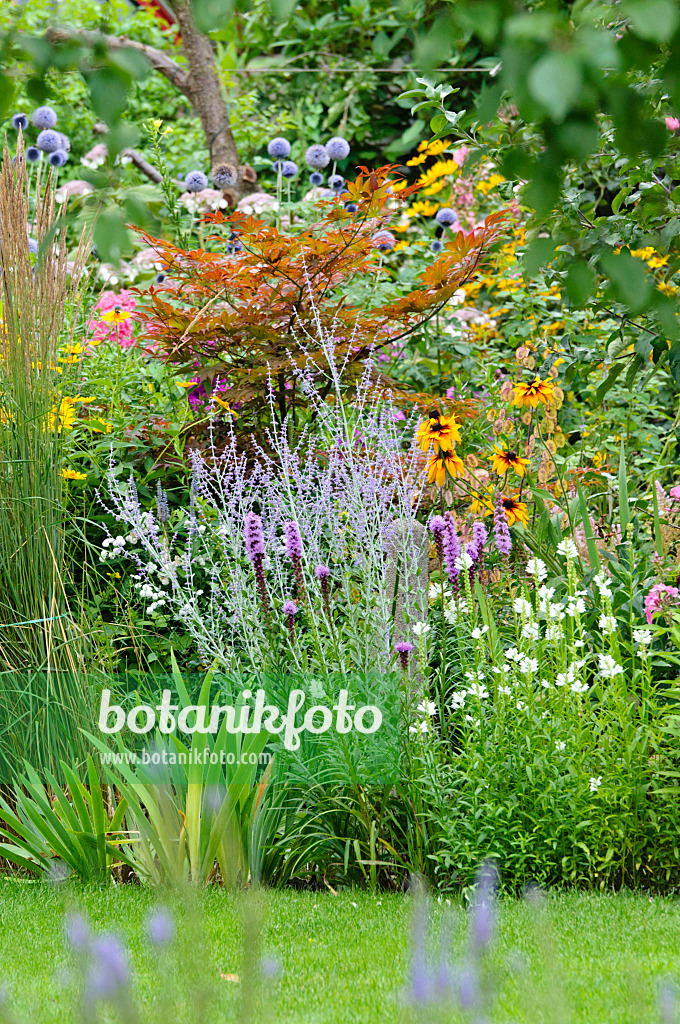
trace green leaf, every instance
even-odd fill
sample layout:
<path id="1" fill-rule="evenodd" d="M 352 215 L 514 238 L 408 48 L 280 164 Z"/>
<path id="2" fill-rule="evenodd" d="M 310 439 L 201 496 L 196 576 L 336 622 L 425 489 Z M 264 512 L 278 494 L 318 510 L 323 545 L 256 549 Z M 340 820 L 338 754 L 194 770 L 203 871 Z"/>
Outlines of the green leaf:
<path id="1" fill-rule="evenodd" d="M 621 442 L 618 476 L 619 500 L 619 512 L 622 531 L 622 540 L 625 540 L 630 522 L 630 509 L 628 500 L 625 449 L 623 438 Z"/>
<path id="2" fill-rule="evenodd" d="M 565 53 L 553 53 L 543 57 L 535 64 L 528 76 L 529 91 L 533 98 L 546 109 L 554 121 L 561 122 L 577 99 L 581 90 L 582 78 L 581 67 L 573 57 Z"/>
<path id="3" fill-rule="evenodd" d="M 582 260 L 571 262 L 565 281 L 565 286 L 570 302 L 577 307 L 583 306 L 595 291 L 597 281 L 595 271 L 589 264 Z"/>
<path id="4" fill-rule="evenodd" d="M 669 366 L 674 380 L 678 383 L 680 383 L 680 340 L 675 340 L 672 345 L 669 354 Z"/>
<path id="5" fill-rule="evenodd" d="M 596 391 L 595 396 L 596 403 L 600 404 L 609 390 L 610 390 L 625 367 L 625 363 L 622 361 L 614 364 L 606 379 L 600 384 Z"/>
<path id="6" fill-rule="evenodd" d="M 523 257 L 523 268 L 528 276 L 532 276 L 537 273 L 540 269 L 554 257 L 555 251 L 555 244 L 552 238 L 548 237 L 539 237 L 528 246 Z"/>
<path id="7" fill-rule="evenodd" d="M 627 250 L 623 250 L 619 253 L 608 252 L 602 256 L 600 262 L 610 281 L 616 299 L 627 306 L 632 312 L 637 313 L 646 308 L 653 295 L 653 288 L 650 278 L 646 273 L 642 261 L 635 259 Z"/>
<path id="8" fill-rule="evenodd" d="M 623 12 L 629 19 L 635 31 L 641 38 L 655 42 L 664 42 L 672 36 L 678 25 L 679 11 L 676 3 L 671 0 L 629 0 L 623 5 Z"/>
<path id="9" fill-rule="evenodd" d="M 109 66 L 101 68 L 88 75 L 88 84 L 90 91 L 92 105 L 96 114 L 110 126 L 115 124 L 120 118 L 126 107 L 127 99 L 127 91 L 131 81 L 130 76 L 116 67 Z"/>
<path id="10" fill-rule="evenodd" d="M 206 33 L 223 27 L 232 18 L 234 7 L 234 0 L 193 0 L 192 5 L 194 21 L 200 31 Z M 278 18 L 278 10 L 282 4 L 286 6 L 285 0 L 270 0 L 273 17 Z"/>

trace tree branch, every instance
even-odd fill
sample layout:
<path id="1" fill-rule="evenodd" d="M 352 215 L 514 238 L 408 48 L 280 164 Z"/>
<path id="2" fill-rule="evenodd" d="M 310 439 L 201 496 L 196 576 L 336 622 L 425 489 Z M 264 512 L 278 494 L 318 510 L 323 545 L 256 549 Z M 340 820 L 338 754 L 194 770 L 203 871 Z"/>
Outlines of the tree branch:
<path id="1" fill-rule="evenodd" d="M 47 30 L 46 35 L 50 42 L 55 43 L 70 41 L 80 41 L 91 48 L 99 44 L 103 44 L 110 49 L 132 49 L 143 54 L 149 62 L 152 68 L 166 77 L 175 87 L 186 95 L 188 87 L 189 79 L 187 72 L 164 52 L 148 45 L 128 38 L 108 35 L 92 31 L 85 31 L 74 32 L 64 28 L 52 27 Z"/>

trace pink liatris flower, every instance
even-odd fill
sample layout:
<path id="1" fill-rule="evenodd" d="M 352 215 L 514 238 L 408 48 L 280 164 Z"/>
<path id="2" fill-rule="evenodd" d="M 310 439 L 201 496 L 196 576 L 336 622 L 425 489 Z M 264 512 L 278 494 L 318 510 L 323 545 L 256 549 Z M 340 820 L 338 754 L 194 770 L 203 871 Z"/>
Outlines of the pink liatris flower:
<path id="1" fill-rule="evenodd" d="M 507 519 L 503 506 L 501 494 L 498 494 L 494 509 L 494 532 L 496 548 L 506 560 L 512 551 L 512 542 Z"/>
<path id="2" fill-rule="evenodd" d="M 269 601 L 264 570 L 265 543 L 262 522 L 259 516 L 252 512 L 248 512 L 245 517 L 244 540 L 247 553 L 253 566 L 260 603 L 265 618 L 269 617 Z"/>
<path id="3" fill-rule="evenodd" d="M 286 600 L 282 606 L 282 611 L 286 619 L 286 624 L 288 631 L 291 644 L 294 643 L 295 637 L 295 616 L 298 610 L 296 602 L 293 600 Z"/>
<path id="4" fill-rule="evenodd" d="M 652 588 L 645 599 L 645 610 L 648 624 L 652 624 L 653 616 L 659 612 L 663 611 L 674 605 L 676 606 L 680 604 L 680 592 L 677 588 L 663 584 L 657 583 Z"/>
<path id="5" fill-rule="evenodd" d="M 395 650 L 399 655 L 401 667 L 405 673 L 408 669 L 408 661 L 410 652 L 414 649 L 414 645 L 406 641 L 401 641 L 395 645 Z"/>
<path id="6" fill-rule="evenodd" d="M 133 312 L 136 307 L 136 300 L 131 291 L 123 289 L 119 293 L 109 290 L 102 292 L 87 326 L 92 335 L 92 340 L 96 343 L 106 340 L 117 338 L 121 347 L 126 348 L 135 346 L 136 342 L 134 334 L 134 319 L 130 318 L 118 323 L 108 322 L 101 319 L 101 314 L 109 312 L 117 307 L 124 311 Z"/>
<path id="7" fill-rule="evenodd" d="M 286 552 L 292 562 L 297 584 L 299 598 L 304 601 L 306 600 L 306 594 L 302 564 L 302 541 L 298 525 L 295 521 L 289 521 L 284 524 L 284 529 Z"/>
<path id="8" fill-rule="evenodd" d="M 680 127 L 680 120 L 674 117 L 666 117 L 665 120 L 666 126 L 669 131 L 673 132 L 677 131 Z"/>
<path id="9" fill-rule="evenodd" d="M 314 568 L 314 573 L 320 584 L 321 588 L 324 607 L 329 621 L 332 621 L 330 601 L 330 596 L 329 579 L 332 571 L 324 564 L 319 564 Z"/>

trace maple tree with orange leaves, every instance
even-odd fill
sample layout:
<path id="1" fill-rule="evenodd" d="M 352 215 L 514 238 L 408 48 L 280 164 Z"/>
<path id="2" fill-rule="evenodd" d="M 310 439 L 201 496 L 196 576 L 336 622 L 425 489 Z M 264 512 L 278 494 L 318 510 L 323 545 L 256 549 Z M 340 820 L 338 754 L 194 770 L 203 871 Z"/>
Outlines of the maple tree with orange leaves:
<path id="1" fill-rule="evenodd" d="M 440 257 L 417 277 L 418 286 L 408 294 L 364 309 L 350 303 L 342 288 L 359 275 L 379 274 L 381 259 L 373 236 L 394 217 L 393 200 L 402 201 L 419 188 L 411 185 L 393 193 L 394 167 L 386 166 L 372 172 L 362 166 L 355 181 L 347 183 L 341 200 L 319 201 L 319 221 L 287 234 L 251 216 L 214 214 L 206 218 L 213 230 L 228 228 L 243 247 L 238 253 L 181 249 L 169 242 L 141 233 L 163 263 L 167 277 L 162 286 L 149 289 L 136 312 L 147 338 L 161 348 L 165 359 L 205 383 L 218 378 L 228 386 L 221 404 L 239 409 L 239 417 L 262 421 L 269 409 L 270 380 L 275 393 L 274 409 L 281 420 L 305 402 L 297 383 L 296 367 L 312 375 L 319 386 L 329 363 L 319 336 L 333 338 L 336 364 L 343 365 L 344 380 L 350 390 L 364 370 L 364 362 L 372 351 L 410 334 L 438 313 L 457 289 L 473 277 L 490 245 L 504 233 L 506 212 L 491 214 L 482 226 L 467 234 L 460 232 L 447 242 Z M 397 395 L 401 386 L 375 370 L 375 385 Z M 209 244 L 225 249 L 224 234 L 209 237 Z M 409 400 L 431 404 L 431 396 L 408 394 Z M 348 202 L 358 207 L 352 214 L 344 207 Z"/>

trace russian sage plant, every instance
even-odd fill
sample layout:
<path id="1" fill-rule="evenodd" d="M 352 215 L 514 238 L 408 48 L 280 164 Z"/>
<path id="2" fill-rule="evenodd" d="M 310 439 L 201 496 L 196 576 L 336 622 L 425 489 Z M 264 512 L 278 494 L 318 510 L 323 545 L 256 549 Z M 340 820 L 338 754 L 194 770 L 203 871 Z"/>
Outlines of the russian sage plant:
<path id="1" fill-rule="evenodd" d="M 330 367 L 325 377 L 309 352 L 304 368 L 296 368 L 297 384 L 311 408 L 311 418 L 292 441 L 292 423 L 278 420 L 274 406 L 274 389 L 270 387 L 271 423 L 264 442 L 248 457 L 240 451 L 233 426 L 223 449 L 218 452 L 212 440 L 208 455 L 191 452 L 192 482 L 189 507 L 171 516 L 161 496 L 154 513 L 142 510 L 132 478 L 124 485 L 111 472 L 109 484 L 115 515 L 128 535 L 105 541 L 103 560 L 127 554 L 136 565 L 138 594 L 149 601 L 147 613 L 170 617 L 184 626 L 203 656 L 225 669 L 261 670 L 265 665 L 334 672 L 375 670 L 394 665 L 394 645 L 427 605 L 427 581 L 398 568 L 417 564 L 422 531 L 417 529 L 419 453 L 390 400 L 377 387 L 375 370 L 369 362 L 349 404 L 340 383 L 345 367 L 335 361 L 335 340 L 319 328 L 314 344 L 324 353 L 319 362 Z M 397 591 L 386 583 L 390 563 L 397 564 Z M 398 630 L 394 629 L 394 607 L 399 602 Z"/>

